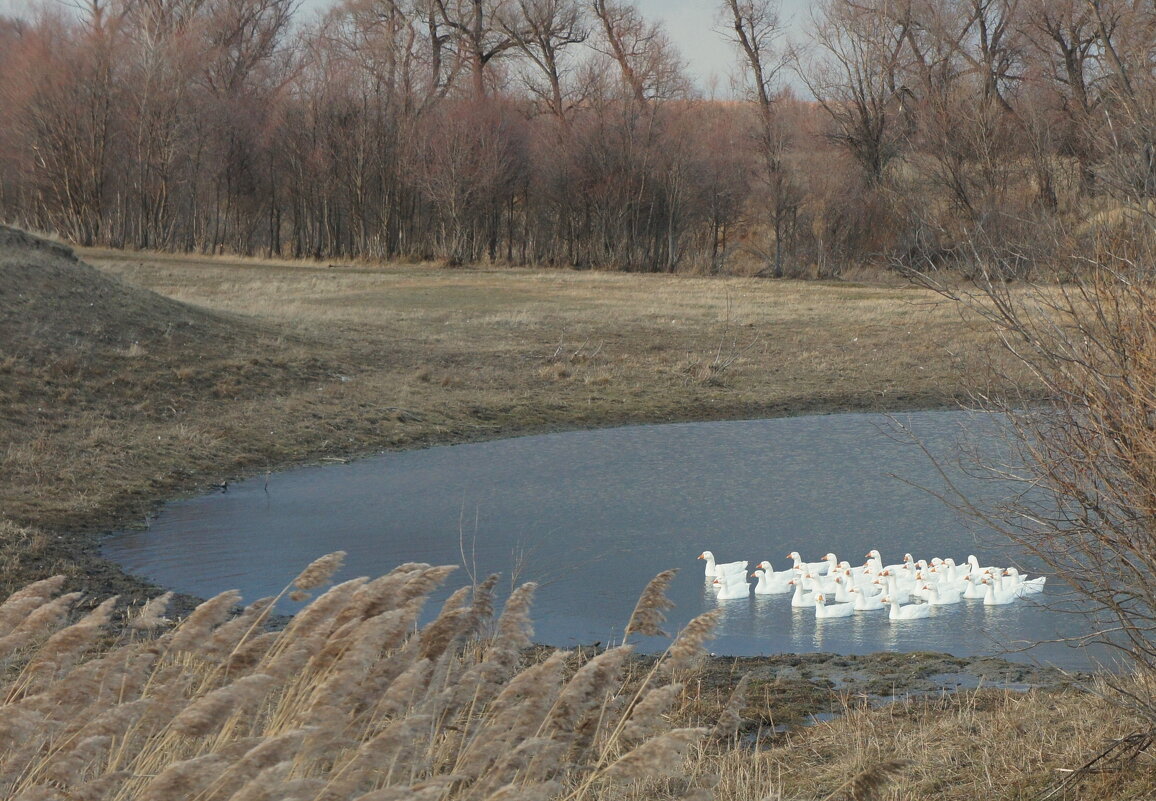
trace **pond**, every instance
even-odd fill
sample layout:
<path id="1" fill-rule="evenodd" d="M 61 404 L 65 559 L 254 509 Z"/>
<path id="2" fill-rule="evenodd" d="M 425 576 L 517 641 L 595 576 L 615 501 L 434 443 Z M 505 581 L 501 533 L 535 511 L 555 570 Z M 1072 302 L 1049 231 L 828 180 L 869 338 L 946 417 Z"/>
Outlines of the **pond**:
<path id="1" fill-rule="evenodd" d="M 846 414 L 743 421 L 656 425 L 569 432 L 386 454 L 352 463 L 302 468 L 232 484 L 226 491 L 169 503 L 147 530 L 121 532 L 106 539 L 103 553 L 128 571 L 179 591 L 205 597 L 236 587 L 249 600 L 277 594 L 310 560 L 333 550 L 349 552 L 341 577 L 377 576 L 406 561 L 461 565 L 444 594 L 476 577 L 502 572 L 504 587 L 531 580 L 539 583 L 533 614 L 536 641 L 556 646 L 618 642 L 641 589 L 662 569 L 680 569 L 667 594 L 677 605 L 667 616 L 670 632 L 709 608 L 723 607 L 723 619 L 710 650 L 727 656 L 826 651 L 841 653 L 932 650 L 963 656 L 997 654 L 1074 669 L 1088 668 L 1093 655 L 1064 644 L 1044 644 L 1024 653 L 1013 652 L 1030 642 L 1079 633 L 1086 621 L 1028 600 L 991 608 L 977 601 L 936 608 L 927 620 L 892 622 L 881 612 L 817 621 L 813 609 L 792 609 L 788 596 L 757 596 L 720 602 L 705 581 L 699 554 L 708 548 L 722 560 L 771 561 L 777 570 L 788 567 L 791 550 L 816 561 L 830 550 L 855 565 L 874 547 L 886 562 L 899 562 L 906 551 L 918 558 L 978 556 L 983 564 L 1031 566 L 1010 543 L 964 519 L 926 490 L 943 487 L 929 453 L 945 465 L 956 459 L 958 442 L 996 443 L 999 418 L 959 410 L 888 415 Z M 953 476 L 975 497 L 994 499 L 1009 489 L 959 474 Z M 1054 600 L 1059 589 L 1053 580 L 1040 601 Z M 649 651 L 666 644 L 657 638 L 640 644 Z"/>

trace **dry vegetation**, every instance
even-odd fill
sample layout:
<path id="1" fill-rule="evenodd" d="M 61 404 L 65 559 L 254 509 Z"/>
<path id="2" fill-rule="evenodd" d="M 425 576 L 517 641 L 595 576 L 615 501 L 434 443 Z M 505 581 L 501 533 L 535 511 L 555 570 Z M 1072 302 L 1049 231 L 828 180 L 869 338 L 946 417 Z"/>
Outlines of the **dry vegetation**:
<path id="1" fill-rule="evenodd" d="M 24 240 L 0 253 L 5 355 L 0 381 L 3 404 L 3 581 L 7 591 L 58 572 L 64 576 L 17 592 L 0 611 L 5 706 L 0 716 L 0 794 L 26 799 L 83 798 L 675 798 L 1032 798 L 1138 724 L 1093 696 L 1071 687 L 1017 694 L 990 689 L 909 700 L 880 708 L 816 685 L 810 691 L 846 709 L 838 719 L 777 734 L 760 728 L 798 715 L 798 702 L 757 683 L 732 700 L 733 681 L 703 680 L 709 662 L 678 667 L 618 652 L 558 654 L 529 649 L 528 594 L 508 600 L 503 618 L 491 622 L 487 587 L 465 587 L 433 623 L 415 629 L 421 602 L 447 570 L 413 566 L 332 589 L 281 632 L 264 631 L 264 601 L 234 619 L 235 594 L 227 594 L 186 615 L 173 599 L 167 614 L 185 619 L 168 632 L 150 592 L 95 556 L 96 530 L 139 521 L 159 500 L 230 476 L 322 458 L 572 426 L 949 404 L 962 395 L 962 379 L 990 358 L 991 342 L 937 295 L 895 285 L 814 284 L 566 272 L 447 270 L 422 266 L 320 265 L 87 252 L 100 274 L 56 251 Z M 1154 779 L 1144 755 L 1075 781 L 1067 798 L 1142 798 Z M 657 625 L 662 595 L 652 587 L 635 627 Z M 133 601 L 127 624 L 105 599 L 114 591 Z M 695 652 L 704 629 L 682 633 Z M 180 306 L 137 285 L 195 305 Z M 36 300 L 36 314 L 12 313 Z"/>
<path id="2" fill-rule="evenodd" d="M 1090 775 L 1061 773 L 1135 722 L 1073 690 L 1019 694 L 986 690 L 891 703 L 877 710 L 849 698 L 843 715 L 832 722 L 764 738 L 743 733 L 744 723 L 769 714 L 742 680 L 726 695 L 710 700 L 695 685 L 715 612 L 691 621 L 659 658 L 637 659 L 628 644 L 593 653 L 529 650 L 532 584 L 515 589 L 494 621 L 494 578 L 452 594 L 435 620 L 418 629 L 418 616 L 431 591 L 450 577 L 454 568 L 407 563 L 381 578 L 351 580 L 328 589 L 280 632 L 263 630 L 272 599 L 257 601 L 235 616 L 236 592 L 208 600 L 170 631 L 163 615 L 167 594 L 134 610 L 114 638 L 107 629 L 111 599 L 67 626 L 79 594 L 61 595 L 62 575 L 26 586 L 0 605 L 0 656 L 6 669 L 0 706 L 0 795 L 16 799 L 344 800 L 546 799 L 1031 798 L 1057 789 L 1081 798 L 1144 798 L 1156 776 L 1150 766 L 1127 759 Z M 665 574 L 649 585 L 627 629 L 653 635 L 663 618 Z M 286 589 L 298 594 L 322 587 L 342 559 L 338 552 L 314 562 Z"/>

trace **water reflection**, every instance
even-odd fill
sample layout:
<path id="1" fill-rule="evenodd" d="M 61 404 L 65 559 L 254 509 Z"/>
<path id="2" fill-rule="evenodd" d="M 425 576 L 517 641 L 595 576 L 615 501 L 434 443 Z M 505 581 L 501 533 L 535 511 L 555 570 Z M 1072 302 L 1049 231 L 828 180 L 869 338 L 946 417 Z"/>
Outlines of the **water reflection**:
<path id="1" fill-rule="evenodd" d="M 923 558 L 978 554 L 986 564 L 1022 561 L 1011 546 L 960 518 L 919 486 L 938 487 L 942 482 L 923 449 L 950 463 L 961 434 L 973 442 L 991 442 L 998 420 L 961 412 L 930 412 L 898 416 L 922 440 L 923 448 L 894 433 L 889 416 L 856 414 L 583 431 L 390 454 L 356 463 L 302 469 L 259 479 L 232 484 L 229 491 L 167 505 L 149 531 L 124 532 L 105 541 L 105 554 L 129 570 L 181 591 L 205 597 L 236 587 L 249 599 L 275 594 L 316 556 L 340 548 L 350 554 L 342 577 L 383 574 L 406 560 L 465 566 L 428 608 L 472 576 L 500 572 L 512 581 L 539 581 L 533 616 L 537 640 L 558 646 L 618 641 L 642 588 L 659 570 L 681 568 L 667 593 L 676 604 L 666 628 L 673 631 L 707 609 L 720 608 L 723 616 L 712 651 L 736 655 L 816 651 L 940 650 L 963 655 L 995 652 L 1002 644 L 1080 631 L 1078 622 L 1028 604 L 986 610 L 974 603 L 940 608 L 931 619 L 896 625 L 882 611 L 817 622 L 812 609 L 793 609 L 788 594 L 719 602 L 705 582 L 699 552 L 711 548 L 722 562 L 745 559 L 751 564 L 798 549 L 812 561 L 831 550 L 857 565 L 872 547 L 893 563 L 908 550 Z M 996 484 L 954 474 L 952 478 L 982 501 L 1007 491 Z M 1087 658 L 1055 646 L 1037 656 L 1066 666 L 1083 667 Z"/>

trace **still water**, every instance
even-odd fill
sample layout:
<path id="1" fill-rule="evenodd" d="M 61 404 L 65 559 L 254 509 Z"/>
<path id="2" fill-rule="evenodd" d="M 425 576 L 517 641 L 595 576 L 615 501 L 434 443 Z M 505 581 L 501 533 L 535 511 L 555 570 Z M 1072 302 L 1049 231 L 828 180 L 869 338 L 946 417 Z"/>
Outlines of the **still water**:
<path id="1" fill-rule="evenodd" d="M 979 556 L 981 563 L 1030 567 L 1011 544 L 963 519 L 927 490 L 944 487 L 928 453 L 949 466 L 956 459 L 959 443 L 996 443 L 998 419 L 978 413 L 937 411 L 895 415 L 847 414 L 761 420 L 643 426 L 562 433 L 387 454 L 357 462 L 299 469 L 230 485 L 229 490 L 167 504 L 149 530 L 119 533 L 105 540 L 104 553 L 129 571 L 179 591 L 204 597 L 235 587 L 249 600 L 276 594 L 314 557 L 338 549 L 349 552 L 341 578 L 379 575 L 406 561 L 463 565 L 445 592 L 495 571 L 504 574 L 505 586 L 531 580 L 539 583 L 533 614 L 536 641 L 559 646 L 618 641 L 640 592 L 651 577 L 668 567 L 681 569 L 667 593 L 678 606 L 668 614 L 668 632 L 716 605 L 725 613 L 710 650 L 728 656 L 821 651 L 844 653 L 932 650 L 963 656 L 1004 653 L 1014 659 L 1085 669 L 1093 656 L 1065 644 L 1044 644 L 1024 653 L 1014 652 L 1030 642 L 1078 634 L 1087 623 L 1025 599 L 1004 607 L 984 607 L 978 600 L 935 609 L 929 620 L 890 623 L 885 611 L 817 621 L 812 610 L 791 608 L 788 595 L 718 601 L 705 583 L 699 553 L 711 549 L 721 561 L 769 559 L 777 570 L 790 566 L 785 554 L 796 549 L 813 561 L 830 551 L 856 565 L 875 547 L 887 562 L 899 562 L 906 551 L 918 558 Z M 954 475 L 976 497 L 996 499 L 1010 488 L 970 479 Z M 1054 601 L 1060 592 L 1053 579 L 1041 601 Z M 654 651 L 666 644 L 657 638 L 641 645 Z"/>

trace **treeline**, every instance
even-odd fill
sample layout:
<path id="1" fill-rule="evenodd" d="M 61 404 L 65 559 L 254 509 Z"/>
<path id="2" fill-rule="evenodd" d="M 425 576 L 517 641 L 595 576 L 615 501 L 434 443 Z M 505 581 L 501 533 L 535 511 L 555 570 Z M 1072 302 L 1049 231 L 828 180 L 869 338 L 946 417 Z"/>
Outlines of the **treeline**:
<path id="1" fill-rule="evenodd" d="M 702 98 L 663 29 L 621 0 L 345 0 L 316 22 L 302 22 L 295 0 L 86 0 L 79 14 L 45 6 L 31 19 L 0 19 L 0 218 L 86 244 L 267 255 L 433 259 L 644 270 L 755 271 L 770 275 L 832 275 L 856 263 L 959 262 L 979 238 L 1025 241 L 1025 265 L 1032 247 L 1134 224 L 1148 214 L 1156 188 L 1156 10 L 1124 0 L 824 0 L 804 38 L 791 43 L 772 0 L 719 0 L 717 33 L 734 41 L 737 100 Z"/>

